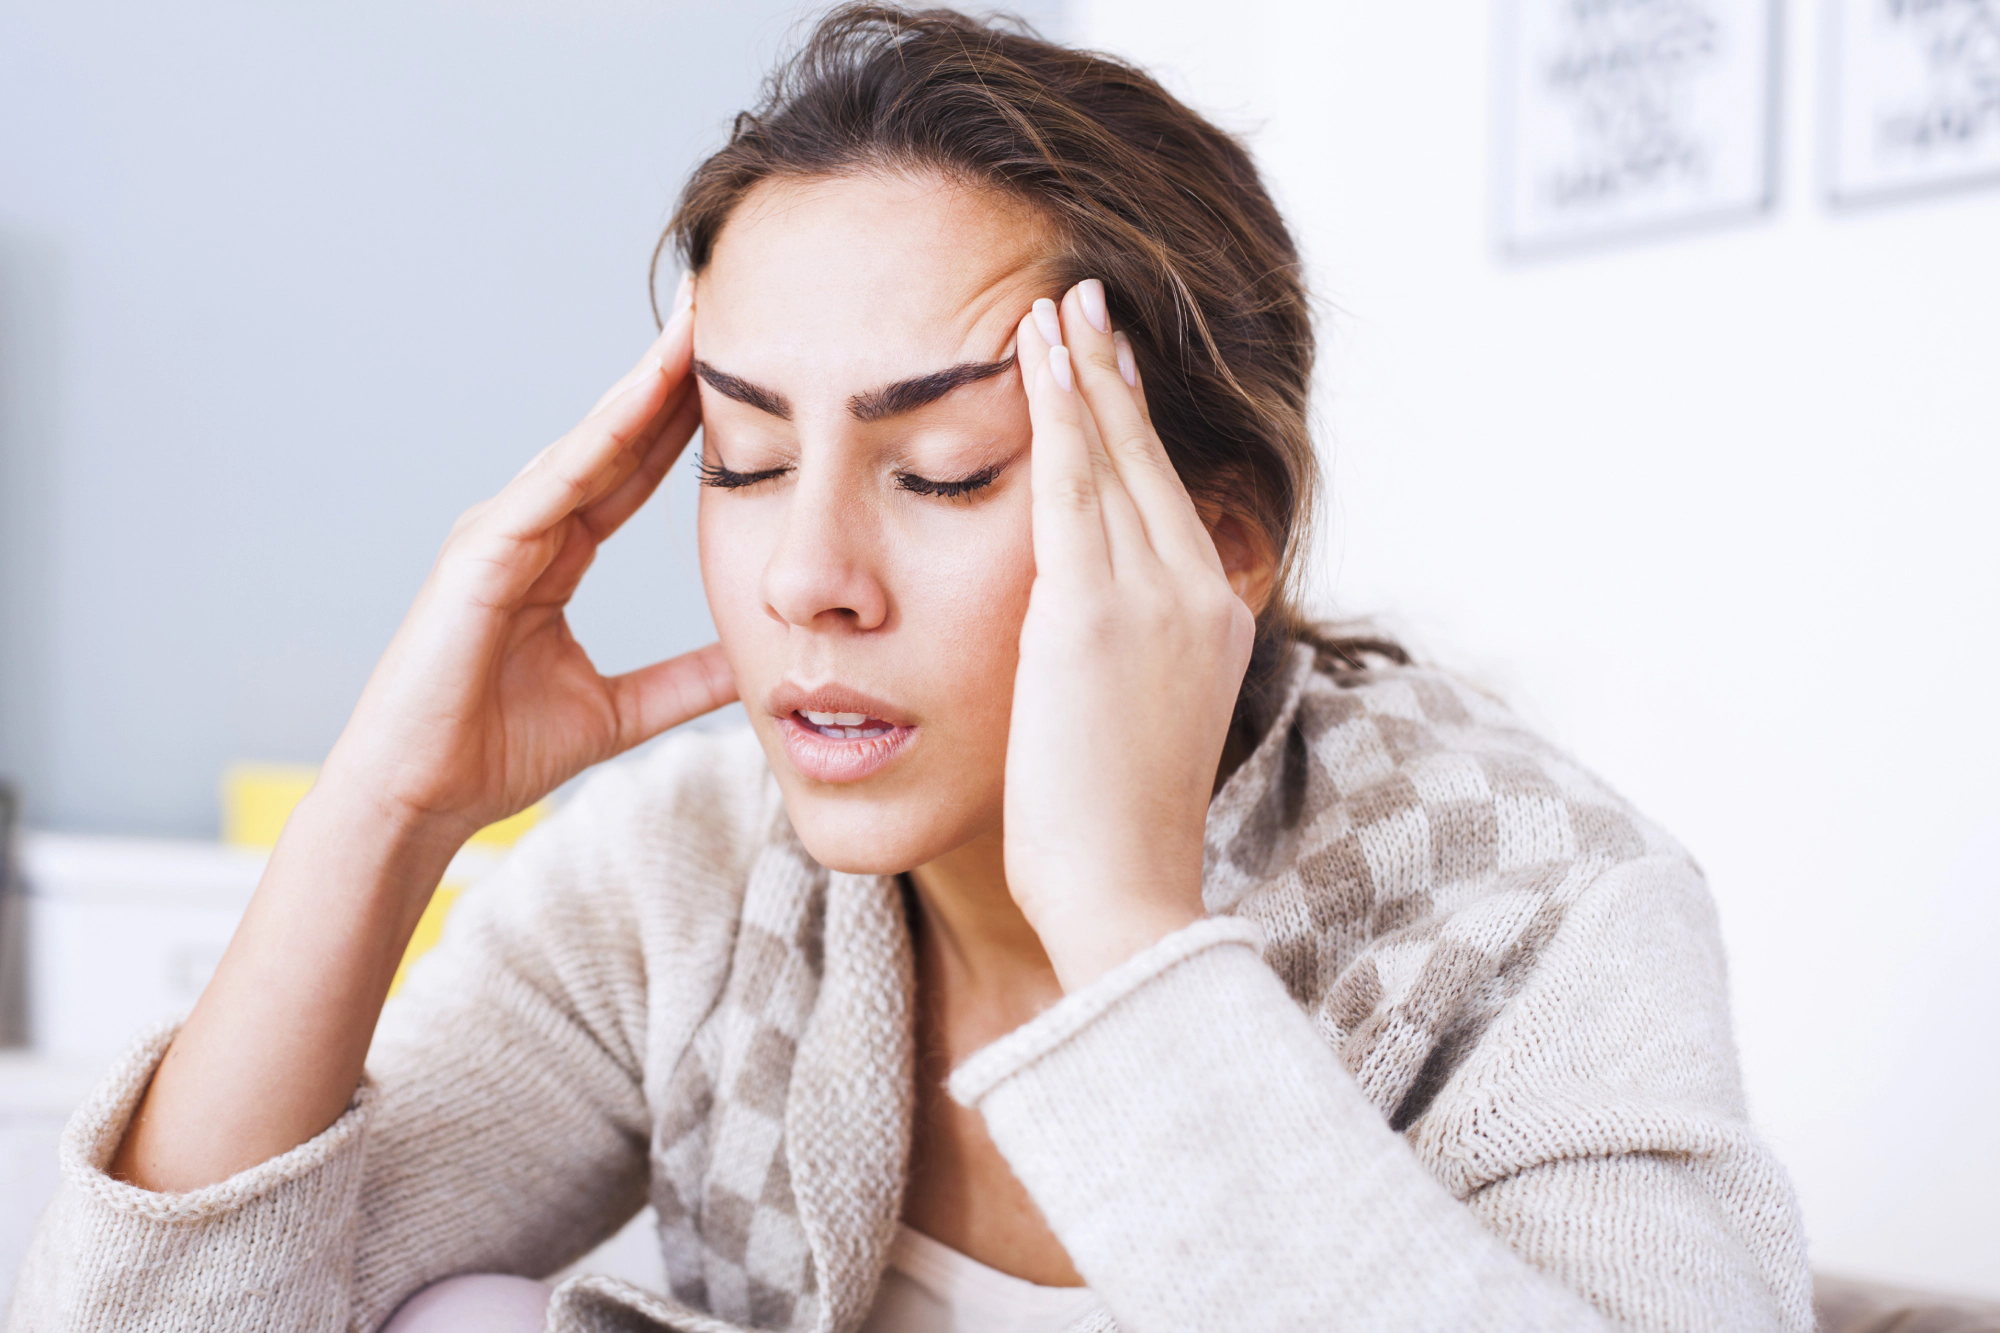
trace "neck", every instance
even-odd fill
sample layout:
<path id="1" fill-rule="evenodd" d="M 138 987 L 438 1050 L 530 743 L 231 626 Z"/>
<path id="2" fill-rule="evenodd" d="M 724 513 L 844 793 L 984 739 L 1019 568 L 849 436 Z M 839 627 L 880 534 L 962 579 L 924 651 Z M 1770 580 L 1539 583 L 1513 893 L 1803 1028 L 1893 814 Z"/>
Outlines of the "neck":
<path id="1" fill-rule="evenodd" d="M 1013 899 L 1005 881 L 1002 832 L 997 828 L 908 873 L 918 905 L 916 941 L 921 974 L 1005 1003 L 1008 997 L 1037 1010 L 1062 994 L 1041 941 Z"/>

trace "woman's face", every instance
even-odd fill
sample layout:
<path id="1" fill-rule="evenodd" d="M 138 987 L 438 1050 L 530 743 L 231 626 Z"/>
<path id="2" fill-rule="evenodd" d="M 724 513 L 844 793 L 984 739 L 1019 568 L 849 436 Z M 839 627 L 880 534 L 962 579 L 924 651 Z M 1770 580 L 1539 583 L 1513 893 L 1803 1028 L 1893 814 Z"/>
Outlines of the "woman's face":
<path id="1" fill-rule="evenodd" d="M 890 874 L 919 866 L 998 829 L 1018 636 L 1032 581 L 1027 404 L 1010 358 L 1015 325 L 1046 287 L 1047 234 L 1025 204 L 924 176 L 865 174 L 833 179 L 765 182 L 746 197 L 724 228 L 696 291 L 695 353 L 704 421 L 699 553 L 709 604 L 743 701 L 781 785 L 794 826 L 812 855 L 833 869 Z"/>

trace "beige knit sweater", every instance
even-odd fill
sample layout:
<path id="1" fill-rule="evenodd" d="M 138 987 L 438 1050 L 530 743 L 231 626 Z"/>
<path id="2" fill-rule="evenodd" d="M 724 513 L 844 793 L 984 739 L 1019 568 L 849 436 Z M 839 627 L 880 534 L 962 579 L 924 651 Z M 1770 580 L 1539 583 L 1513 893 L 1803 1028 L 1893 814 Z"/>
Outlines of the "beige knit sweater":
<path id="1" fill-rule="evenodd" d="M 1808 1330 L 1812 1318 L 1799 1224 L 1785 1175 L 1745 1123 L 1714 915 L 1699 872 L 1683 851 L 1489 699 L 1427 670 L 1331 674 L 1298 649 L 1272 731 L 1213 801 L 1207 832 L 1205 920 L 1178 932 L 974 1056 L 952 1074 L 1103 1304 L 1125 1330 Z M 688 736 L 601 775 L 466 903 L 385 1017 L 352 1109 L 315 1140 L 224 1182 L 182 1196 L 147 1194 L 102 1173 L 167 1037 L 128 1056 L 66 1131 L 63 1182 L 18 1283 L 11 1327 L 21 1333 L 150 1330 L 372 1330 L 421 1285 L 463 1271 L 553 1272 L 655 1204 L 671 1293 L 580 1276 L 556 1291 L 552 1330 L 852 1330 L 866 1312 L 896 1227 L 912 1112 L 912 952 L 896 881 L 826 873 L 796 842 L 757 744 L 742 736 Z"/>

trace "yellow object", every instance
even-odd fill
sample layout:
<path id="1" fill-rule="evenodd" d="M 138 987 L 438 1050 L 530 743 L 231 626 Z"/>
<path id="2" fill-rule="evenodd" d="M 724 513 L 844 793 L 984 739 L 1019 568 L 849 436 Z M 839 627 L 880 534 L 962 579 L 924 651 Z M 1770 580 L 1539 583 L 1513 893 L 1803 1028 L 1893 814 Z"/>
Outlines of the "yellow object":
<path id="1" fill-rule="evenodd" d="M 266 849 L 274 847 L 287 817 L 313 784 L 317 774 L 316 766 L 238 763 L 226 768 L 221 789 L 222 841 L 233 846 Z"/>
<path id="2" fill-rule="evenodd" d="M 389 994 L 393 997 L 400 989 L 411 966 L 420 956 L 436 945 L 441 935 L 446 917 L 463 891 L 463 885 L 444 882 L 435 892 L 418 923 L 392 982 Z"/>
<path id="3" fill-rule="evenodd" d="M 221 786 L 222 840 L 229 845 L 267 850 L 273 847 L 293 809 L 312 787 L 318 772 L 317 766 L 238 762 L 225 769 Z M 539 802 L 472 835 L 468 846 L 498 850 L 510 848 L 547 814 L 547 801 Z"/>
<path id="4" fill-rule="evenodd" d="M 221 785 L 222 840 L 229 845 L 266 850 L 274 847 L 292 810 L 312 787 L 318 771 L 316 766 L 255 763 L 235 763 L 226 768 Z M 465 883 L 447 880 L 435 892 L 415 930 L 392 983 L 391 996 L 399 990 L 411 964 L 438 942 L 446 917 L 464 889 Z M 467 846 L 491 852 L 510 848 L 548 813 L 545 800 L 477 832 Z"/>

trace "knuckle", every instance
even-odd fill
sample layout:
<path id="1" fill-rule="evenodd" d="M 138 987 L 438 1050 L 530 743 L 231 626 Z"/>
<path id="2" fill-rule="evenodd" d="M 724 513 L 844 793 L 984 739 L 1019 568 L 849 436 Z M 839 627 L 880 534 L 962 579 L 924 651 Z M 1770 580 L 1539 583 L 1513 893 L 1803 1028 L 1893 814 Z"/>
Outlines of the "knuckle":
<path id="1" fill-rule="evenodd" d="M 1221 578 L 1204 577 L 1194 581 L 1184 595 L 1184 615 L 1207 633 L 1227 633 L 1231 628 L 1237 613 L 1246 610 Z"/>
<path id="2" fill-rule="evenodd" d="M 551 479 L 571 506 L 580 503 L 589 491 L 589 478 L 579 472 L 572 466 L 564 466 L 555 470 Z"/>
<path id="3" fill-rule="evenodd" d="M 1052 479 L 1048 492 L 1048 498 L 1051 504 L 1063 510 L 1074 513 L 1084 513 L 1095 509 L 1097 502 L 1095 485 L 1088 475 L 1068 473 Z"/>
<path id="4" fill-rule="evenodd" d="M 1115 350 L 1108 340 L 1099 345 L 1092 345 L 1078 359 L 1087 370 L 1100 377 L 1119 375 Z"/>
<path id="5" fill-rule="evenodd" d="M 1232 638 L 1252 625 L 1252 620 L 1243 604 L 1231 594 L 1224 600 L 1220 600 L 1209 616 L 1211 627 L 1221 637 Z"/>
<path id="6" fill-rule="evenodd" d="M 1141 424 L 1122 434 L 1120 443 L 1126 455 L 1132 458 L 1136 465 L 1147 469 L 1164 481 L 1171 479 L 1178 485 L 1178 474 L 1157 436 L 1148 425 Z"/>

